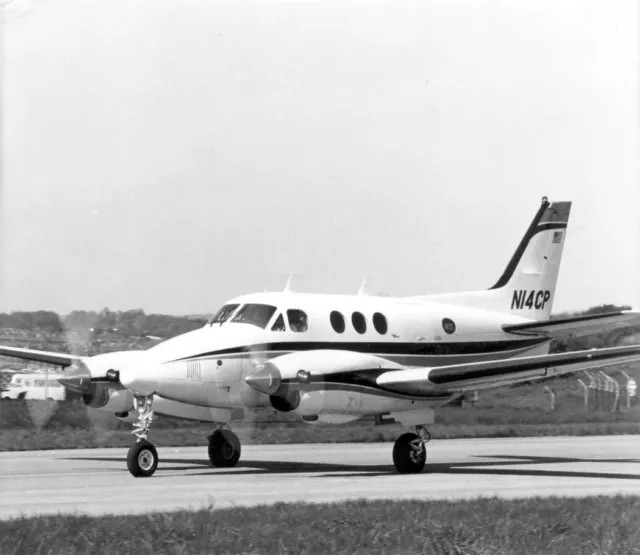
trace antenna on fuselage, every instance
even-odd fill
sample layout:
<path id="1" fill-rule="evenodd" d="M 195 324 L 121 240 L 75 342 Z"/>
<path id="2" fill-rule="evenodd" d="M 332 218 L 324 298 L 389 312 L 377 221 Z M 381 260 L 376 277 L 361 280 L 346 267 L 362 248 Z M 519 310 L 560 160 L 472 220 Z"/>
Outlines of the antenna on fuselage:
<path id="1" fill-rule="evenodd" d="M 290 273 L 290 274 L 284 289 L 283 292 L 287 293 L 291 293 L 295 292 L 294 288 L 293 287 L 293 282 L 295 278 L 298 275 L 294 272 Z"/>
<path id="2" fill-rule="evenodd" d="M 361 285 L 357 293 L 358 296 L 366 296 L 370 295 L 370 289 L 371 281 L 369 277 L 364 277 Z"/>

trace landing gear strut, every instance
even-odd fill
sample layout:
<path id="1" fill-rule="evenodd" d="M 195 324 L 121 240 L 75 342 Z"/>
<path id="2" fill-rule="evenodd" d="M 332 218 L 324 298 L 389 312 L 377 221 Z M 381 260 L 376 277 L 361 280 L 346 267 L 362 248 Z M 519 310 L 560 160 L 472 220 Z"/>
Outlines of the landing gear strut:
<path id="1" fill-rule="evenodd" d="M 417 434 L 411 433 L 406 433 L 399 437 L 396 441 L 393 448 L 393 461 L 395 466 L 399 473 L 418 473 L 422 471 L 426 463 L 427 454 L 426 452 L 425 443 L 429 441 L 430 435 L 425 426 L 419 425 L 415 427 Z"/>
<path id="2" fill-rule="evenodd" d="M 147 437 L 151 423 L 153 419 L 153 412 L 152 408 L 153 396 L 134 396 L 134 407 L 139 416 L 134 426 L 133 433 L 138 439 L 129 449 L 127 457 L 127 468 L 134 477 L 149 477 L 153 475 L 157 468 L 158 464 L 158 457 L 157 452 L 153 444 L 147 441 Z"/>
<path id="3" fill-rule="evenodd" d="M 213 466 L 223 468 L 229 468 L 235 466 L 240 459 L 241 451 L 241 445 L 239 439 L 234 433 L 227 429 L 219 429 L 209 436 L 208 456 Z"/>

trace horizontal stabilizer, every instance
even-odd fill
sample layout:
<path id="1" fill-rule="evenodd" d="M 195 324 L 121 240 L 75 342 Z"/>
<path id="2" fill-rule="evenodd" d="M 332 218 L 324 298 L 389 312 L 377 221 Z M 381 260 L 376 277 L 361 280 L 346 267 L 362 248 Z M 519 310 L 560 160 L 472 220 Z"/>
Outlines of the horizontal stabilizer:
<path id="1" fill-rule="evenodd" d="M 0 355 L 10 357 L 26 360 L 37 361 L 65 367 L 73 364 L 85 357 L 71 355 L 69 354 L 35 350 L 5 346 L 0 346 Z"/>
<path id="2" fill-rule="evenodd" d="M 500 380 L 517 382 L 520 375 L 526 375 L 528 379 L 534 379 L 592 368 L 596 366 L 600 367 L 612 364 L 640 360 L 640 345 L 617 347 L 553 354 L 460 364 L 430 368 L 418 368 L 406 370 L 385 372 L 377 378 L 377 384 L 386 389 L 401 393 L 416 395 L 432 393 L 436 390 L 442 390 L 442 386 L 460 388 L 479 380 Z"/>
<path id="3" fill-rule="evenodd" d="M 612 329 L 640 325 L 640 311 L 620 311 L 550 320 L 529 322 L 516 324 L 508 324 L 503 326 L 503 330 L 507 332 L 522 335 L 529 335 L 544 336 L 555 339 L 563 339 L 596 333 L 611 331 Z"/>

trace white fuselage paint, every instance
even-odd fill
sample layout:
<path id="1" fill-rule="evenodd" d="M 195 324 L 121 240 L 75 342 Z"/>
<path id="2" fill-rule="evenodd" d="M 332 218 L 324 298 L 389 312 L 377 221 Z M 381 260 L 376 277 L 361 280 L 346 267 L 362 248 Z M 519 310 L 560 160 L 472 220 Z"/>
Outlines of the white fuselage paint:
<path id="1" fill-rule="evenodd" d="M 141 394 L 155 394 L 174 401 L 204 407 L 232 409 L 241 408 L 258 409 L 269 405 L 268 397 L 247 385 L 243 379 L 267 361 L 292 352 L 331 349 L 368 353 L 406 367 L 428 367 L 547 353 L 549 342 L 507 333 L 502 330 L 502 325 L 527 321 L 519 316 L 451 304 L 432 302 L 422 299 L 310 294 L 284 292 L 251 294 L 231 300 L 226 304 L 265 304 L 276 308 L 264 329 L 252 324 L 234 322 L 232 317 L 223 324 L 208 324 L 199 329 L 166 341 L 146 351 L 143 365 L 140 357 L 120 373 L 135 372 L 135 378 L 128 387 Z M 457 391 L 456 387 L 441 388 L 434 386 L 432 398 L 417 399 L 381 390 L 357 389 L 312 391 L 305 393 L 298 413 L 304 416 L 318 413 L 363 416 L 439 405 Z M 287 310 L 302 310 L 307 315 L 308 329 L 303 332 L 292 331 L 287 318 Z M 339 311 L 345 319 L 345 332 L 337 334 L 330 322 L 331 311 Z M 362 312 L 366 321 L 366 331 L 358 334 L 351 322 L 353 312 Z M 388 329 L 383 335 L 373 325 L 373 313 L 384 314 Z M 271 331 L 280 314 L 284 315 L 285 330 Z"/>

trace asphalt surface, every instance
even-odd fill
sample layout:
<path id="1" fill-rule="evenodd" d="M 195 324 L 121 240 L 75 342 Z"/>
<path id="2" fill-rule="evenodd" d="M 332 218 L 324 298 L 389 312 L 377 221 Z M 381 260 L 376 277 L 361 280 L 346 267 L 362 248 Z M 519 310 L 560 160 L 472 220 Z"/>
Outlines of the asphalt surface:
<path id="1" fill-rule="evenodd" d="M 205 447 L 158 448 L 160 465 L 152 478 L 133 478 L 126 469 L 126 448 L 107 449 L 12 452 L 0 453 L 0 519 L 25 515 L 80 512 L 94 515 L 136 513 L 214 506 L 218 508 L 279 502 L 324 502 L 360 498 L 419 499 L 452 499 L 485 496 L 497 496 L 507 498 L 557 495 L 572 496 L 627 494 L 640 495 L 640 436 L 624 436 L 484 439 L 434 441 L 427 445 L 429 459 L 424 473 L 417 475 L 398 475 L 391 462 L 392 443 L 358 444 L 319 444 L 244 446 L 241 460 L 234 469 L 218 469 L 210 467 Z"/>

